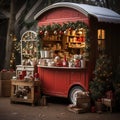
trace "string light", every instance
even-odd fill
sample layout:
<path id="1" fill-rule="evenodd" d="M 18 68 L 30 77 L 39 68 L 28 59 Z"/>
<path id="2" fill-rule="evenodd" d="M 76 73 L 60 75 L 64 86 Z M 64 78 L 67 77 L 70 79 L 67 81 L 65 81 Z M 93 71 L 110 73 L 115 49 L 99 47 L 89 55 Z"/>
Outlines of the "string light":
<path id="1" fill-rule="evenodd" d="M 10 33 L 10 38 L 13 42 L 12 43 L 12 52 L 10 60 L 10 67 L 11 69 L 15 69 L 16 63 L 15 65 L 16 61 L 16 52 L 20 53 L 20 41 L 19 43 L 15 35 L 11 34 Z"/>

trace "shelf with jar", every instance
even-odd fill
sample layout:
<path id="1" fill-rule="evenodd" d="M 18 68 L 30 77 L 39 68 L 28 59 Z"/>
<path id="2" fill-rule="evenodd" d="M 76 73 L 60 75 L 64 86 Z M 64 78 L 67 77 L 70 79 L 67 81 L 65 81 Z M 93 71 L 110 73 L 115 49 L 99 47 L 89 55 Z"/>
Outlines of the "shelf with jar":
<path id="1" fill-rule="evenodd" d="M 36 53 L 37 53 L 37 45 L 36 45 L 36 41 L 22 41 L 22 55 L 29 55 L 29 56 L 31 55 L 31 56 L 33 56 L 33 57 L 36 56 Z M 34 55 L 34 56 L 33 55 Z"/>
<path id="2" fill-rule="evenodd" d="M 37 70 L 36 69 L 38 54 L 38 45 L 37 36 L 36 32 L 29 30 L 25 32 L 24 32 L 21 38 L 21 65 L 16 65 L 16 78 L 19 79 L 27 78 L 31 79 L 34 78 L 34 74 L 35 74 Z"/>
<path id="3" fill-rule="evenodd" d="M 28 31 L 27 31 L 22 35 L 21 40 L 21 64 L 24 65 L 31 65 L 26 63 L 29 63 L 27 62 L 31 60 L 32 62 L 30 63 L 34 62 L 35 59 L 37 59 L 38 52 L 37 48 L 38 50 L 37 41 L 37 36 L 36 32 L 30 30 Z"/>
<path id="4" fill-rule="evenodd" d="M 69 42 L 68 44 L 68 48 L 80 48 L 78 49 L 83 48 L 85 47 L 85 42 Z"/>
<path id="5" fill-rule="evenodd" d="M 62 48 L 62 44 L 63 40 L 62 42 L 62 36 L 58 34 L 48 34 L 44 36 L 43 39 L 43 49 L 46 50 L 50 50 L 48 49 L 53 50 L 61 50 Z"/>
<path id="6" fill-rule="evenodd" d="M 74 30 L 67 34 L 66 37 L 66 46 L 69 48 L 75 48 L 73 49 L 78 48 L 84 48 L 85 46 L 85 30 L 83 29 L 81 29 L 77 31 Z"/>

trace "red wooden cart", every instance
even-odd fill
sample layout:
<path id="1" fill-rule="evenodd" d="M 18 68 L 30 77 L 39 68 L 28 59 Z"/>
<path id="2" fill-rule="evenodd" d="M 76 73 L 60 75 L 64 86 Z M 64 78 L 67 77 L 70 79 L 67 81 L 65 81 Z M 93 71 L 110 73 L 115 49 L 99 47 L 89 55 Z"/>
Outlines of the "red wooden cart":
<path id="1" fill-rule="evenodd" d="M 38 65 L 38 71 L 40 79 L 42 83 L 42 87 L 43 93 L 49 95 L 54 96 L 69 97 L 71 101 L 71 102 L 75 103 L 76 93 L 79 91 L 88 91 L 89 89 L 89 82 L 92 78 L 92 75 L 96 61 L 96 59 L 99 53 L 100 49 L 104 49 L 107 54 L 112 56 L 113 61 L 114 65 L 114 69 L 117 66 L 120 54 L 120 52 L 119 53 L 116 51 L 120 51 L 120 47 L 119 48 L 120 42 L 120 36 L 119 32 L 120 24 L 120 15 L 119 15 L 113 11 L 106 8 L 104 8 L 93 6 L 81 4 L 66 2 L 59 2 L 61 3 L 56 3 L 45 8 L 36 14 L 34 18 L 36 20 L 38 20 L 38 26 L 40 27 L 43 25 L 47 25 L 51 24 L 56 23 L 62 24 L 68 22 L 73 22 L 80 21 L 85 23 L 89 28 L 90 49 L 89 54 L 89 61 L 87 61 L 87 64 L 85 68 L 80 68 L 72 67 L 74 68 L 64 67 L 54 67 L 44 66 Z"/>

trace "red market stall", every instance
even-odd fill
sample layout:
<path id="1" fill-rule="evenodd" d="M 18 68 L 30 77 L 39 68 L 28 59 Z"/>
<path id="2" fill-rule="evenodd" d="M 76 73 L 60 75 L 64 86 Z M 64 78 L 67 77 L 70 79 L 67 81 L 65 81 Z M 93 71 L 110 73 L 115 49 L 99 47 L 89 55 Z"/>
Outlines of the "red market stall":
<path id="1" fill-rule="evenodd" d="M 120 51 L 119 45 L 120 43 L 120 36 L 119 32 L 120 22 L 120 15 L 109 9 L 95 6 L 66 2 L 59 2 L 61 3 L 56 3 L 49 6 L 37 13 L 34 17 L 35 20 L 38 20 L 38 35 L 40 43 L 42 46 L 42 51 L 40 51 L 41 55 L 38 67 L 38 71 L 42 86 L 42 90 L 44 94 L 55 96 L 68 97 L 70 98 L 71 102 L 75 103 L 76 93 L 79 91 L 89 91 L 89 82 L 92 78 L 92 75 L 94 68 L 97 56 L 104 50 L 109 55 L 111 55 L 115 66 L 116 67 L 118 63 L 120 54 L 116 51 Z M 53 55 L 55 51 L 59 52 L 60 57 L 60 61 L 58 56 L 56 59 Z"/>

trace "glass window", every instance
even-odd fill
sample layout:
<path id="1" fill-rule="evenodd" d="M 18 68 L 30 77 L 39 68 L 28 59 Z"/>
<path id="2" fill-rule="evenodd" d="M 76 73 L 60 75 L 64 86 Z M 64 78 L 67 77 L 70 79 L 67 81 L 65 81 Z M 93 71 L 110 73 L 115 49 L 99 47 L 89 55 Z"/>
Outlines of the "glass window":
<path id="1" fill-rule="evenodd" d="M 98 43 L 98 49 L 99 51 L 103 51 L 105 48 L 105 30 L 103 29 L 98 29 L 97 35 Z"/>

